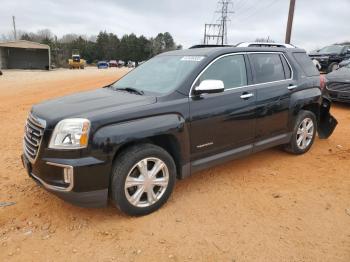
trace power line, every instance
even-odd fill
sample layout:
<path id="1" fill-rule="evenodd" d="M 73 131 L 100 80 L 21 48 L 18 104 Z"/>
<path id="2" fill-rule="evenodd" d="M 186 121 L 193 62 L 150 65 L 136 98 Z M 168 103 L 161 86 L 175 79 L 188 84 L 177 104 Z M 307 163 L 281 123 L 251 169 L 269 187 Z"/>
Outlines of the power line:
<path id="1" fill-rule="evenodd" d="M 273 0 L 266 5 L 260 6 L 252 12 L 250 13 L 248 12 L 244 13 L 248 15 L 242 17 L 241 15 L 241 17 L 237 16 L 234 18 L 236 21 L 237 17 L 238 17 L 240 21 L 245 21 L 250 18 L 254 16 L 260 12 L 267 8 L 269 8 L 278 2 L 278 0 Z"/>

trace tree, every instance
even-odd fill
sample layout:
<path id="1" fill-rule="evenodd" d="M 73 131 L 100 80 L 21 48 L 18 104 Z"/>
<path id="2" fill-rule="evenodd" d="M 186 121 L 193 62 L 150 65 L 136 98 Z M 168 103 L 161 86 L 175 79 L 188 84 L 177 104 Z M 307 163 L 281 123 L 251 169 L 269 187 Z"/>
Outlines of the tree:
<path id="1" fill-rule="evenodd" d="M 265 38 L 264 37 L 258 38 L 256 38 L 255 42 L 259 42 L 274 43 L 275 41 L 271 39 L 270 38 L 269 36 Z"/>

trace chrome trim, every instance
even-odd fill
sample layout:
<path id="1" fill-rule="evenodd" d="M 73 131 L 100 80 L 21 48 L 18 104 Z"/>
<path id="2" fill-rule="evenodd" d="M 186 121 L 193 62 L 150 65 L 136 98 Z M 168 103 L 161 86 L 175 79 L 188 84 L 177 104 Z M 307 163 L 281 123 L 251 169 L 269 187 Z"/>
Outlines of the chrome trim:
<path id="1" fill-rule="evenodd" d="M 248 85 L 237 87 L 229 88 L 224 90 L 224 92 L 232 90 L 239 89 L 247 87 L 263 85 L 273 83 L 288 81 L 293 80 L 294 76 L 294 72 L 292 67 L 289 61 L 283 52 L 257 52 L 251 51 L 253 52 L 241 52 L 225 54 L 220 56 L 216 58 L 207 65 L 198 75 L 193 82 L 191 86 L 189 94 L 189 98 L 196 97 L 193 95 L 191 95 L 195 84 L 203 73 L 214 63 L 218 60 L 224 57 L 238 55 L 260 54 L 278 54 L 283 55 L 291 71 L 291 77 L 288 79 L 281 80 L 268 82 L 261 83 Z"/>
<path id="2" fill-rule="evenodd" d="M 32 120 L 34 123 L 43 128 L 46 128 L 46 121 L 42 119 L 38 118 L 33 115 L 31 114 L 33 113 L 29 113 L 28 119 L 29 117 L 31 121 Z"/>
<path id="3" fill-rule="evenodd" d="M 253 93 L 249 93 L 247 94 L 243 94 L 239 97 L 242 99 L 246 99 L 254 96 L 254 94 Z"/>
<path id="4" fill-rule="evenodd" d="M 297 85 L 294 85 L 286 87 L 289 89 L 287 90 L 293 90 L 298 87 Z"/>
<path id="5" fill-rule="evenodd" d="M 23 151 L 29 162 L 33 164 L 37 159 L 39 152 L 41 148 L 41 144 L 43 139 L 44 132 L 46 127 L 46 121 L 35 116 L 30 112 L 26 121 L 25 130 L 23 140 Z M 29 138 L 27 132 L 27 128 L 30 128 L 32 131 Z M 36 142 L 36 146 L 34 142 L 34 141 Z M 33 142 L 31 139 L 34 140 Z M 30 148 L 33 147 L 35 148 Z M 34 158 L 32 157 L 35 156 Z"/>
<path id="6" fill-rule="evenodd" d="M 45 187 L 48 189 L 56 191 L 67 192 L 71 191 L 73 189 L 74 185 L 74 169 L 72 166 L 68 165 L 59 164 L 50 162 L 46 162 L 46 164 L 59 167 L 68 168 L 72 169 L 73 171 L 73 175 L 71 178 L 71 182 L 68 187 L 65 187 L 55 186 L 47 183 L 43 180 L 35 175 L 36 174 L 31 173 L 31 176 L 37 180 Z"/>

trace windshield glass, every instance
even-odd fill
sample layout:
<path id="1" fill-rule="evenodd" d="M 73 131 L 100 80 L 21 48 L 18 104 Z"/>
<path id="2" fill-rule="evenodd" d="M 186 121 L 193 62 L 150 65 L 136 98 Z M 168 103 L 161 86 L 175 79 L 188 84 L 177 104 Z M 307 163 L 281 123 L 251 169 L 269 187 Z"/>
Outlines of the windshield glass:
<path id="1" fill-rule="evenodd" d="M 186 78 L 194 68 L 204 57 L 202 56 L 158 56 L 144 63 L 132 71 L 111 86 L 114 88 L 133 88 L 141 91 L 164 94 L 174 90 L 178 84 Z"/>
<path id="2" fill-rule="evenodd" d="M 340 46 L 335 45 L 331 46 L 328 46 L 323 48 L 319 50 L 319 53 L 341 53 L 341 52 L 343 48 L 343 46 Z"/>

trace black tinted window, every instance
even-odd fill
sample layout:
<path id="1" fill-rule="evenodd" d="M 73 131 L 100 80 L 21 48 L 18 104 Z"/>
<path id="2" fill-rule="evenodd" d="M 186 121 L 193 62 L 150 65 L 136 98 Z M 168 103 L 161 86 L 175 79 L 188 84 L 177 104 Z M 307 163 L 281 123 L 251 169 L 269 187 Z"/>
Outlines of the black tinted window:
<path id="1" fill-rule="evenodd" d="M 285 76 L 283 66 L 279 54 L 251 54 L 250 56 L 252 61 L 252 65 L 254 69 L 256 83 L 262 83 L 275 81 L 284 80 Z"/>
<path id="2" fill-rule="evenodd" d="M 220 80 L 224 82 L 225 89 L 243 86 L 247 85 L 246 67 L 243 55 L 231 55 L 233 56 L 228 56 L 221 58 L 212 64 L 201 76 L 197 84 L 198 85 L 204 80 Z"/>
<path id="3" fill-rule="evenodd" d="M 315 76 L 319 75 L 319 73 L 316 67 L 313 63 L 309 56 L 305 53 L 293 53 L 293 55 L 299 65 L 307 76 Z"/>

